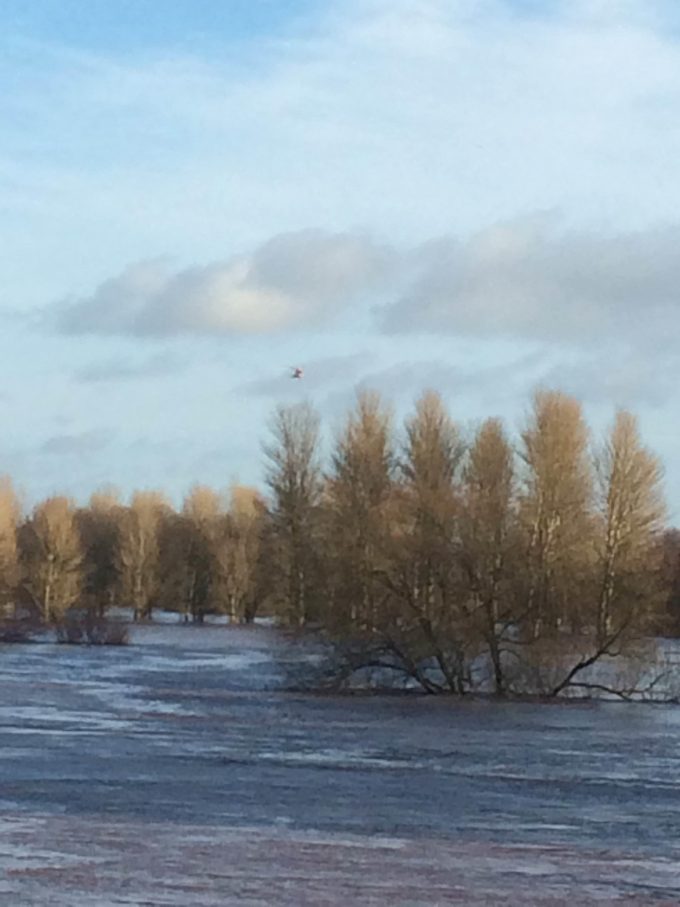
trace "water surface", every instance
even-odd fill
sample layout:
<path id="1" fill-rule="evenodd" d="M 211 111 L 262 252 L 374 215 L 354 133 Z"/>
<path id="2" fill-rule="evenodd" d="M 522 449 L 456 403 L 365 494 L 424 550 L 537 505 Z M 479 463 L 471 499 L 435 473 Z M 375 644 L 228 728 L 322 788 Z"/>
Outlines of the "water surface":
<path id="1" fill-rule="evenodd" d="M 0 647 L 0 902 L 15 905 L 148 905 L 551 904 L 680 904 L 680 708 L 614 703 L 514 704 L 408 695 L 326 696 L 285 692 L 283 663 L 292 653 L 272 629 L 164 626 L 135 629 L 131 647 L 105 650 L 46 645 Z"/>

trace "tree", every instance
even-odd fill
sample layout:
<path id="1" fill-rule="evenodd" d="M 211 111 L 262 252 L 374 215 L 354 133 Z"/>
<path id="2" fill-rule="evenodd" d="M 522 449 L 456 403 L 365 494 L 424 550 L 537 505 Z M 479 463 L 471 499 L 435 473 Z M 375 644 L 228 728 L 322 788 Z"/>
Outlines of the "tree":
<path id="1" fill-rule="evenodd" d="M 525 537 L 526 567 L 525 609 L 520 621 L 529 627 L 533 638 L 553 632 L 566 624 L 575 628 L 580 621 L 579 602 L 586 597 L 582 582 L 589 581 L 592 573 L 593 507 L 593 474 L 588 451 L 589 433 L 578 401 L 556 391 L 540 391 L 534 397 L 530 420 L 521 437 L 520 455 L 524 465 L 520 503 L 520 517 Z"/>
<path id="2" fill-rule="evenodd" d="M 626 654 L 630 659 L 650 625 L 650 617 L 662 600 L 661 565 L 663 554 L 661 535 L 665 510 L 661 486 L 662 472 L 658 459 L 642 445 L 635 418 L 626 412 L 618 412 L 612 429 L 596 459 L 598 486 L 597 512 L 593 524 L 594 575 L 596 582 L 584 597 L 588 607 L 583 617 L 580 637 L 572 647 L 562 646 L 551 655 L 553 680 L 549 692 L 555 696 L 568 688 L 597 689 L 628 697 L 637 692 L 636 680 L 629 680 L 623 690 L 620 682 L 608 683 L 605 678 L 585 673 L 600 660 Z"/>
<path id="3" fill-rule="evenodd" d="M 19 565 L 17 541 L 17 530 L 20 514 L 20 505 L 12 484 L 8 477 L 1 477 L 0 482 L 0 613 L 7 607 L 13 603 L 19 578 Z"/>
<path id="4" fill-rule="evenodd" d="M 181 549 L 178 553 L 177 566 L 181 572 L 180 595 L 185 621 L 190 617 L 194 622 L 202 622 L 205 616 L 214 606 L 214 595 L 216 564 L 216 549 L 220 523 L 224 516 L 219 494 L 205 486 L 193 486 L 183 503 L 182 513 L 173 521 L 179 531 L 181 539 Z"/>
<path id="5" fill-rule="evenodd" d="M 378 627 L 382 618 L 380 611 L 388 598 L 381 576 L 386 571 L 388 512 L 394 487 L 395 459 L 392 438 L 391 415 L 375 392 L 363 392 L 358 395 L 355 408 L 348 416 L 344 426 L 336 441 L 327 489 L 332 545 L 334 550 L 336 589 L 333 620 L 360 629 L 371 631 Z"/>
<path id="6" fill-rule="evenodd" d="M 513 621 L 515 601 L 512 596 L 514 557 L 517 547 L 514 462 L 512 449 L 500 422 L 489 418 L 477 431 L 464 468 L 460 525 L 460 560 L 472 620 L 485 644 L 492 666 L 496 695 L 505 694 L 507 686 L 503 660 L 504 646 Z"/>
<path id="7" fill-rule="evenodd" d="M 135 620 L 151 618 L 155 597 L 158 593 L 160 585 L 159 566 L 159 537 L 162 521 L 170 515 L 171 509 L 163 495 L 155 491 L 134 492 L 130 505 L 121 514 L 117 561 L 123 599 L 132 605 Z"/>
<path id="8" fill-rule="evenodd" d="M 275 600 L 277 609 L 284 620 L 301 627 L 318 614 L 318 523 L 321 488 L 321 475 L 318 457 L 319 439 L 319 419 L 314 410 L 306 403 L 295 406 L 277 408 L 271 423 L 271 441 L 263 445 L 267 461 L 266 481 L 271 495 L 269 518 L 271 522 L 272 574 L 277 578 Z"/>
<path id="9" fill-rule="evenodd" d="M 676 636 L 680 635 L 680 530 L 671 527 L 664 532 L 661 541 L 662 558 L 661 575 L 661 580 L 664 591 L 666 604 L 663 625 L 671 635 Z"/>
<path id="10" fill-rule="evenodd" d="M 49 498 L 36 506 L 31 517 L 22 528 L 22 534 L 26 584 L 33 597 L 41 607 L 43 618 L 48 624 L 62 619 L 68 609 L 78 602 L 83 586 L 83 550 L 77 523 L 75 506 L 69 498 L 56 496 Z"/>
<path id="11" fill-rule="evenodd" d="M 121 508 L 119 493 L 114 489 L 108 488 L 91 494 L 88 507 L 77 510 L 76 518 L 83 546 L 84 591 L 91 605 L 99 617 L 103 616 L 107 608 L 114 604 L 119 581 L 116 554 L 119 543 Z"/>
<path id="12" fill-rule="evenodd" d="M 402 657 L 408 651 L 408 662 L 414 665 L 434 659 L 449 690 L 464 693 L 467 673 L 465 612 L 461 609 L 456 578 L 457 535 L 460 499 L 459 470 L 464 452 L 464 445 L 438 394 L 428 391 L 417 401 L 415 414 L 406 421 L 404 449 L 400 464 L 401 482 L 396 496 L 392 525 L 401 528 L 393 543 L 391 564 L 387 567 L 388 583 L 394 595 L 396 607 L 387 629 L 393 636 L 398 635 Z M 423 683 L 423 675 L 417 674 L 419 681 Z"/>
<path id="13" fill-rule="evenodd" d="M 600 497 L 600 532 L 598 536 L 598 572 L 600 577 L 596 627 L 600 643 L 635 622 L 639 625 L 649 614 L 650 603 L 658 589 L 661 549 L 658 543 L 665 513 L 662 485 L 663 472 L 659 459 L 641 443 L 636 418 L 622 410 L 617 415 L 611 431 L 598 459 L 598 473 Z"/>
<path id="14" fill-rule="evenodd" d="M 233 486 L 230 493 L 229 509 L 222 521 L 222 530 L 217 547 L 218 581 L 221 594 L 225 599 L 230 620 L 245 623 L 254 620 L 261 592 L 260 575 L 263 532 L 266 509 L 265 501 L 256 489 L 243 486 Z"/>

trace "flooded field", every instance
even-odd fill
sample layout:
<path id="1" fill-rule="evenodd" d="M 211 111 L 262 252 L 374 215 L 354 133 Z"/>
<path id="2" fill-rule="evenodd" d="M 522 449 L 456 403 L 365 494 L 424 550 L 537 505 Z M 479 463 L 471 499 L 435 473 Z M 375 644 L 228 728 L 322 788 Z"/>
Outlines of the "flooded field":
<path id="1" fill-rule="evenodd" d="M 129 648 L 103 650 L 47 645 L 0 647 L 0 903 L 11 905 L 300 905 L 546 905 L 573 904 L 680 905 L 680 707 L 633 704 L 506 704 L 400 695 L 329 697 L 284 692 L 281 660 L 290 654 L 272 629 L 161 627 L 136 628 Z"/>

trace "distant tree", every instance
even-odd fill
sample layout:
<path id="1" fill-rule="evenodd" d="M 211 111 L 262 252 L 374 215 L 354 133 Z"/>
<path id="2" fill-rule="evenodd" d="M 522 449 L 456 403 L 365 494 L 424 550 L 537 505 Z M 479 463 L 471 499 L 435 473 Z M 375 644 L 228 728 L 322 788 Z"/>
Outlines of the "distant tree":
<path id="1" fill-rule="evenodd" d="M 50 498 L 37 505 L 28 521 L 22 526 L 21 535 L 25 584 L 42 610 L 43 619 L 49 624 L 61 619 L 69 608 L 78 603 L 83 589 L 83 549 L 77 523 L 75 505 L 69 498 L 56 496 Z"/>
<path id="2" fill-rule="evenodd" d="M 159 557 L 160 530 L 163 520 L 169 517 L 172 511 L 165 497 L 158 491 L 140 491 L 133 494 L 130 505 L 123 510 L 120 521 L 120 530 L 116 561 L 120 579 L 122 599 L 133 607 L 134 620 L 151 618 L 155 598 L 160 590 Z"/>
<path id="3" fill-rule="evenodd" d="M 182 512 L 169 521 L 169 526 L 173 527 L 178 545 L 176 550 L 175 569 L 180 579 L 178 592 L 182 611 L 187 621 L 190 617 L 194 622 L 202 622 L 206 614 L 215 608 L 214 595 L 216 564 L 216 547 L 220 522 L 223 518 L 223 509 L 219 494 L 206 486 L 197 485 L 192 488 L 184 500 Z"/>
<path id="4" fill-rule="evenodd" d="M 232 486 L 230 494 L 229 508 L 221 523 L 222 530 L 217 542 L 216 553 L 220 595 L 224 598 L 231 621 L 246 623 L 254 619 L 258 606 L 262 588 L 259 575 L 263 565 L 261 561 L 264 525 L 266 516 L 266 504 L 261 494 L 255 489 L 243 486 Z"/>
<path id="5" fill-rule="evenodd" d="M 20 517 L 20 506 L 19 501 L 10 479 L 6 476 L 0 478 L 0 612 L 15 601 L 17 586 L 20 577 L 17 541 L 17 529 Z"/>
<path id="6" fill-rule="evenodd" d="M 266 480 L 271 498 L 269 517 L 271 524 L 271 570 L 274 578 L 275 602 L 279 614 L 287 622 L 301 627 L 318 615 L 318 524 L 321 489 L 321 474 L 318 456 L 319 446 L 319 419 L 314 410 L 306 403 L 295 406 L 277 408 L 271 423 L 271 439 L 264 447 L 267 464 Z"/>
<path id="7" fill-rule="evenodd" d="M 680 636 L 680 529 L 672 528 L 665 531 L 661 538 L 661 581 L 665 603 L 663 627 L 672 636 Z"/>
<path id="8" fill-rule="evenodd" d="M 88 506 L 78 510 L 76 516 L 83 547 L 84 592 L 94 611 L 100 616 L 115 602 L 119 580 L 116 553 L 119 547 L 120 524 L 122 511 L 119 494 L 115 489 L 107 488 L 92 494 Z"/>

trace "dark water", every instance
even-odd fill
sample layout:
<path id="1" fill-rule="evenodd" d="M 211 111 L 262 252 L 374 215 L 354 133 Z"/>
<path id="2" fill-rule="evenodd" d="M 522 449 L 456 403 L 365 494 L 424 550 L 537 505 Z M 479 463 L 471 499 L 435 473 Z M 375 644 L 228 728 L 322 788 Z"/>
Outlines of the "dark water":
<path id="1" fill-rule="evenodd" d="M 505 704 L 408 696 L 326 697 L 282 692 L 281 660 L 291 655 L 270 629 L 252 629 L 160 627 L 137 630 L 132 647 L 97 651 L 45 645 L 0 648 L 0 905 L 211 904 L 680 904 L 680 708 L 626 704 Z"/>

